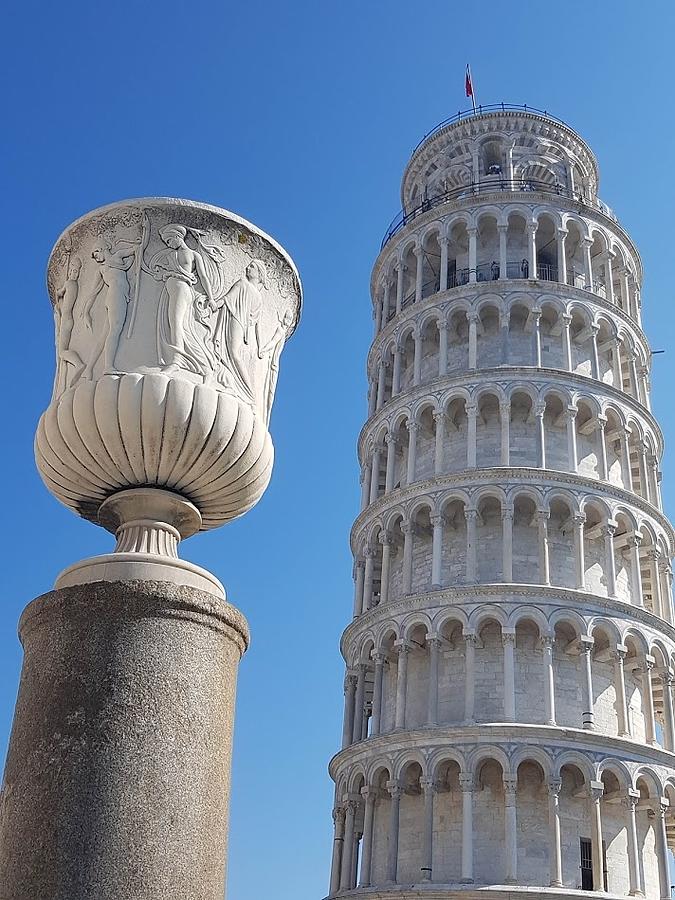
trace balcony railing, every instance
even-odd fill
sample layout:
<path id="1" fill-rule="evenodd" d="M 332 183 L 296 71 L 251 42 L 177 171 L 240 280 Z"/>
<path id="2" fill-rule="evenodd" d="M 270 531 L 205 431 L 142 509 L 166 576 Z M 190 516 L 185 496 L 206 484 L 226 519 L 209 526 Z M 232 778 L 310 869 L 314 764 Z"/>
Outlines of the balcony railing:
<path id="1" fill-rule="evenodd" d="M 429 211 L 450 201 L 465 198 L 470 198 L 483 194 L 499 192 L 520 193 L 534 192 L 563 197 L 578 202 L 603 213 L 614 221 L 618 221 L 612 210 L 597 198 L 590 197 L 577 191 L 572 191 L 560 184 L 528 178 L 522 179 L 509 179 L 493 176 L 486 176 L 486 180 L 457 187 L 434 197 L 423 200 L 419 205 L 408 212 L 401 210 L 391 223 L 381 243 L 381 250 L 395 234 L 413 220 Z"/>

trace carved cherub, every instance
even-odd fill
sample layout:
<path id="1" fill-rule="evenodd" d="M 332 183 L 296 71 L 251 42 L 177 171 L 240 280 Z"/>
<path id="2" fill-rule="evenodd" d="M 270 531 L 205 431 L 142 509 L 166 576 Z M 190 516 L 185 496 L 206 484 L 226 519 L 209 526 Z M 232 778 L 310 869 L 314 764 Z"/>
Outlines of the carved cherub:
<path id="1" fill-rule="evenodd" d="M 70 348 L 70 344 L 74 323 L 73 310 L 78 297 L 79 289 L 79 278 L 82 266 L 82 261 L 78 256 L 74 256 L 69 263 L 64 284 L 56 293 L 58 322 L 58 356 L 60 361 L 71 365 L 76 369 L 72 377 L 77 377 L 84 365 L 78 353 Z"/>

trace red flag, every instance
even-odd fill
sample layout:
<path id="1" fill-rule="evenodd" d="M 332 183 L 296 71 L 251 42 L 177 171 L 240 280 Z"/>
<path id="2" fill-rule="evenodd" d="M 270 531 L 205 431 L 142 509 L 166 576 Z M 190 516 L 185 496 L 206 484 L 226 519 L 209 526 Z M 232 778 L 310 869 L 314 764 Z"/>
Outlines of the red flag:
<path id="1" fill-rule="evenodd" d="M 474 93 L 472 80 L 470 68 L 468 63 L 466 68 L 465 83 L 465 88 L 466 96 L 469 97 L 474 98 Z"/>

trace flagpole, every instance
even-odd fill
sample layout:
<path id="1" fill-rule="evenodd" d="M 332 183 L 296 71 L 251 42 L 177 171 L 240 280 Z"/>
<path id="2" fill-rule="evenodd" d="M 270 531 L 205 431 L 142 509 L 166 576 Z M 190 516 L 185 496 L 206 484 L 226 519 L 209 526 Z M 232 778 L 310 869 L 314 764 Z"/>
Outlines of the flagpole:
<path id="1" fill-rule="evenodd" d="M 475 90 L 472 73 L 469 65 L 467 65 L 468 72 L 472 90 L 471 96 L 473 111 L 475 114 L 476 110 Z"/>

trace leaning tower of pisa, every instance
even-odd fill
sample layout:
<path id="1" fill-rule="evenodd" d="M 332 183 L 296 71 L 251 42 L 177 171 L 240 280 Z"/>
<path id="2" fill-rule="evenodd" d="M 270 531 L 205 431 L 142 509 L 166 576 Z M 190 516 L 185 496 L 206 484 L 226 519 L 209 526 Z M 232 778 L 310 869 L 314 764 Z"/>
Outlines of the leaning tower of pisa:
<path id="1" fill-rule="evenodd" d="M 659 482 L 662 436 L 649 404 L 650 348 L 641 326 L 641 262 L 637 249 L 611 209 L 598 198 L 598 162 L 581 137 L 561 121 L 534 109 L 500 105 L 457 116 L 437 126 L 415 149 L 402 178 L 402 212 L 386 233 L 371 279 L 375 332 L 368 360 L 369 410 L 359 441 L 363 496 L 351 539 L 355 562 L 354 616 L 340 643 L 346 666 L 343 742 L 329 766 L 336 788 L 330 896 L 393 898 L 575 897 L 586 890 L 614 897 L 670 898 L 669 845 L 675 846 L 675 735 L 672 686 L 675 651 L 670 562 L 674 547 L 674 531 L 662 511 Z"/>

